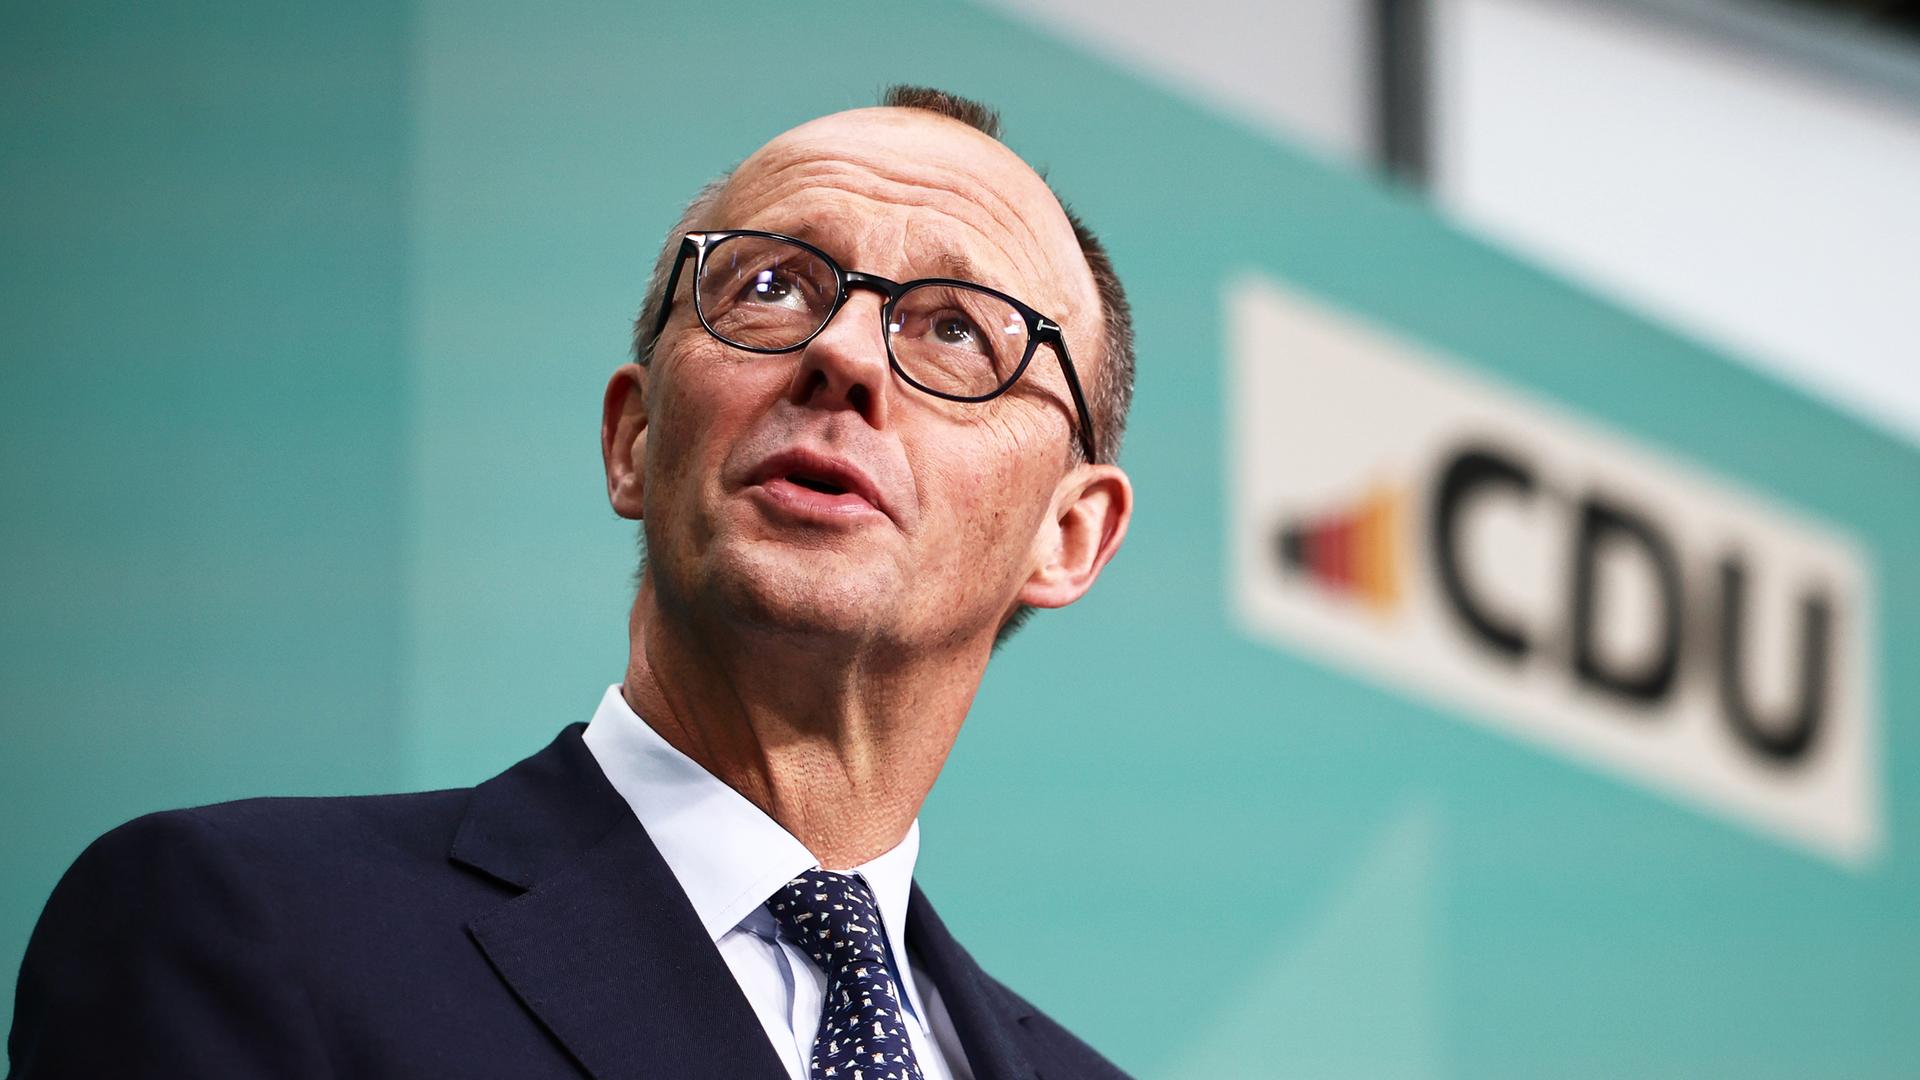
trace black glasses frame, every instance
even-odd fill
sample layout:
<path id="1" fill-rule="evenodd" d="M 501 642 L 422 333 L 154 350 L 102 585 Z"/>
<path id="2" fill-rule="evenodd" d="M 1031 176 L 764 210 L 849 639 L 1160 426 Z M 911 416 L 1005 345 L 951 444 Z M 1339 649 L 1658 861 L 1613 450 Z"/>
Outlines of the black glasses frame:
<path id="1" fill-rule="evenodd" d="M 758 354 L 784 354 L 801 350 L 829 325 L 856 289 L 866 289 L 882 295 L 883 341 L 892 371 L 916 390 L 944 399 L 964 403 L 980 403 L 1002 395 L 1020 379 L 1041 343 L 1048 345 L 1058 360 L 1077 410 L 1080 441 L 1088 462 L 1098 460 L 1089 410 L 1060 325 L 1009 294 L 975 282 L 939 277 L 898 282 L 876 275 L 846 269 L 823 250 L 793 236 L 760 230 L 689 231 L 685 235 L 668 277 L 650 342 L 657 343 L 669 317 L 678 282 L 688 256 L 695 258 L 693 297 L 697 319 L 709 335 L 730 346 Z M 732 340 L 714 329 L 702 308 L 698 284 L 704 273 L 708 251 L 724 240 L 737 237 L 761 237 L 794 245 L 816 256 L 835 275 L 836 295 L 822 323 L 799 342 L 780 348 L 757 347 Z M 894 353 L 892 338 L 883 328 L 892 323 L 895 305 L 901 296 L 920 286 L 955 286 L 981 291 L 1008 304 L 1023 317 L 1027 326 L 1027 346 L 1011 375 L 998 387 L 981 395 L 961 395 L 935 389 L 920 382 L 905 370 Z"/>

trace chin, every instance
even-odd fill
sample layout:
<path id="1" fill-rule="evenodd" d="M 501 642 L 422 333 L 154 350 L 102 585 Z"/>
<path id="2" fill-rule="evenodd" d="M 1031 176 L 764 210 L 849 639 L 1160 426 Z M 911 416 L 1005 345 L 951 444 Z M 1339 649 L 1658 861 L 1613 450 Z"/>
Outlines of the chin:
<path id="1" fill-rule="evenodd" d="M 898 592 L 892 566 L 861 565 L 838 553 L 799 548 L 769 541 L 735 544 L 730 551 L 716 552 L 706 568 L 711 576 L 704 594 L 715 598 L 726 608 L 725 616 L 762 631 L 810 636 L 821 641 L 872 639 L 886 622 L 883 615 Z"/>

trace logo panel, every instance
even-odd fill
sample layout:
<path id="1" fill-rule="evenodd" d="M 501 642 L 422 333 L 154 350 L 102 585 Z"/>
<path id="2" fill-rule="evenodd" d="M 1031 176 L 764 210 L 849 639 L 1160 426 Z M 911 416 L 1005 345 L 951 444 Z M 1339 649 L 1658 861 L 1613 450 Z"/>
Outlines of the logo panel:
<path id="1" fill-rule="evenodd" d="M 1489 727 L 1842 863 L 1859 865 L 1879 850 L 1881 831 L 1873 721 L 1870 570 L 1859 545 L 1838 530 L 1545 401 L 1515 390 L 1272 282 L 1250 279 L 1229 291 L 1233 608 L 1252 634 L 1391 685 Z"/>

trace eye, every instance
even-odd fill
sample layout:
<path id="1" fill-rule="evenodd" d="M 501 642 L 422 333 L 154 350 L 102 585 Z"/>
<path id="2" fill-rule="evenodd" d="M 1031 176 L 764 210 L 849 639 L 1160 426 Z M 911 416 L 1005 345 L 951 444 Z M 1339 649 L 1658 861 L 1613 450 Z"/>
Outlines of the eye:
<path id="1" fill-rule="evenodd" d="M 971 320 L 955 311 L 938 315 L 932 322 L 930 331 L 935 340 L 944 345 L 955 346 L 964 346 L 977 343 L 980 335 Z"/>
<path id="2" fill-rule="evenodd" d="M 758 270 L 748 279 L 742 292 L 742 298 L 762 303 L 782 304 L 792 301 L 803 288 L 803 283 L 798 280 L 783 267 L 777 265 Z"/>

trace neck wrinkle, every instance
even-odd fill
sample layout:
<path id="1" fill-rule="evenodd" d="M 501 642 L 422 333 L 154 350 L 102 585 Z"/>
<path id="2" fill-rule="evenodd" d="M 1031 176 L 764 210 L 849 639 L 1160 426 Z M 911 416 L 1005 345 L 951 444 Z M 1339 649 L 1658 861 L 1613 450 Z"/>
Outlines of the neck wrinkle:
<path id="1" fill-rule="evenodd" d="M 633 711 L 668 743 L 746 798 L 804 844 L 826 870 L 847 870 L 889 850 L 903 840 L 950 752 L 984 669 L 985 651 L 977 661 L 951 655 L 918 664 L 873 665 L 857 654 L 836 658 L 783 643 L 779 635 L 734 635 L 734 639 L 715 643 L 667 618 L 644 580 L 629 617 L 630 657 L 622 692 Z"/>

